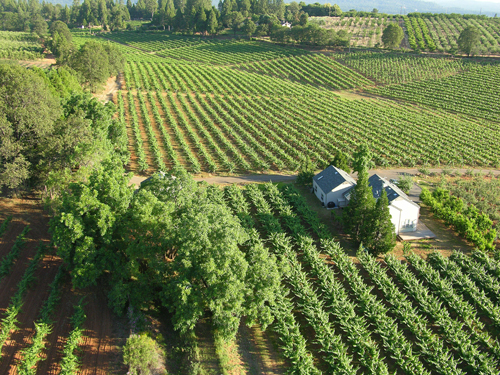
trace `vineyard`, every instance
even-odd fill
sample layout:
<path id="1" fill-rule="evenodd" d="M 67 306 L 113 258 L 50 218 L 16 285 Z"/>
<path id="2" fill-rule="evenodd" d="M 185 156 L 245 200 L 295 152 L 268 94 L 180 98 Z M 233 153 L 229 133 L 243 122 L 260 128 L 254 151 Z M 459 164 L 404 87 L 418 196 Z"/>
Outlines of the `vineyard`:
<path id="1" fill-rule="evenodd" d="M 131 170 L 141 172 L 176 167 L 195 173 L 246 173 L 254 171 L 295 171 L 308 156 L 321 168 L 339 150 L 351 155 L 359 143 L 368 140 L 374 153 L 374 161 L 379 166 L 453 165 L 496 166 L 500 164 L 500 155 L 494 146 L 498 140 L 497 130 L 498 108 L 490 99 L 497 96 L 499 65 L 470 62 L 448 58 L 430 58 L 402 54 L 362 53 L 332 55 L 314 54 L 298 49 L 253 41 L 230 41 L 156 33 L 144 34 L 123 32 L 112 34 L 108 37 L 120 42 L 120 48 L 129 59 L 121 80 L 121 92 L 114 100 L 118 105 L 119 117 L 129 136 L 129 147 L 133 152 Z M 368 91 L 370 95 L 341 98 L 346 90 L 357 92 Z"/>
<path id="2" fill-rule="evenodd" d="M 389 255 L 382 264 L 363 251 L 358 254 L 359 265 L 355 264 L 334 241 L 296 189 L 290 185 L 279 187 L 267 183 L 265 186 L 249 185 L 242 191 L 234 186 L 225 189 L 226 201 L 246 226 L 254 243 L 266 243 L 270 251 L 277 256 L 283 282 L 283 295 L 278 297 L 274 313 L 277 318 L 270 328 L 278 335 L 281 348 L 290 361 L 292 372 L 313 374 L 328 373 L 376 373 L 385 374 L 397 372 L 419 374 L 442 373 L 458 374 L 497 373 L 500 347 L 495 338 L 498 334 L 500 314 L 499 299 L 495 285 L 498 281 L 498 263 L 478 252 L 472 259 L 455 252 L 449 260 L 436 253 L 431 254 L 427 261 L 414 254 L 407 254 L 408 265 Z M 330 257 L 334 265 L 326 263 L 323 256 Z M 310 342 L 311 333 L 307 326 L 312 329 L 315 340 Z"/>
<path id="3" fill-rule="evenodd" d="M 99 361 L 101 369 L 110 368 L 102 361 L 110 361 L 109 353 L 111 348 L 103 348 L 99 350 L 97 346 L 92 349 L 90 345 L 85 346 L 85 354 L 81 349 L 83 343 L 75 338 L 73 346 L 64 345 L 66 339 L 72 337 L 70 322 L 78 323 L 80 336 L 89 334 L 95 337 L 96 343 L 102 342 L 102 329 L 96 329 L 95 323 L 85 320 L 78 297 L 67 287 L 67 273 L 61 265 L 61 261 L 53 255 L 54 249 L 47 246 L 46 219 L 35 209 L 30 209 L 29 225 L 24 224 L 14 205 L 1 200 L 2 213 L 12 212 L 9 216 L 2 216 L 0 223 L 0 287 L 3 291 L 0 301 L 2 309 L 0 315 L 0 373 L 5 374 L 17 373 L 22 375 L 49 374 L 63 373 L 68 374 L 85 373 L 90 370 L 94 373 L 98 354 L 104 357 Z M 92 298 L 85 297 L 85 311 L 94 310 L 102 314 L 102 310 Z M 75 315 L 79 314 L 80 320 L 71 319 L 75 304 Z M 25 209 L 33 204 L 18 204 Z M 105 318 L 105 324 L 111 323 Z"/>
<path id="4" fill-rule="evenodd" d="M 10 32 L 0 31 L 0 59 L 27 60 L 34 60 L 43 58 L 43 48 L 37 36 L 30 33 L 18 32 Z"/>
<path id="5" fill-rule="evenodd" d="M 449 164 L 490 165 L 496 163 L 499 157 L 495 145 L 499 137 L 496 127 L 488 123 L 434 110 L 417 110 L 411 106 L 386 100 L 367 101 L 363 100 L 355 101 L 324 96 L 306 101 L 296 97 L 265 97 L 191 93 L 177 93 L 156 91 L 144 93 L 129 91 L 127 95 L 119 94 L 120 118 L 129 120 L 129 136 L 136 153 L 140 170 L 181 167 L 193 173 L 206 172 L 244 172 L 269 169 L 283 171 L 296 170 L 302 160 L 309 156 L 323 166 L 337 150 L 351 154 L 358 144 L 368 139 L 375 155 L 376 164 L 383 166 L 444 163 Z M 401 128 L 409 129 L 402 133 Z"/>
<path id="6" fill-rule="evenodd" d="M 413 49 L 428 50 L 432 51 L 436 50 L 440 52 L 449 51 L 457 51 L 457 40 L 462 30 L 469 26 L 475 26 L 481 33 L 480 39 L 479 54 L 500 54 L 500 22 L 494 18 L 487 18 L 478 20 L 473 18 L 467 19 L 457 15 L 453 17 L 446 17 L 446 15 L 441 15 L 423 18 L 411 17 L 409 21 L 413 27 L 412 31 L 408 30 L 410 41 L 410 45 Z"/>
<path id="7" fill-rule="evenodd" d="M 296 173 L 309 159 L 319 168 L 325 167 L 340 150 L 351 161 L 358 147 L 367 142 L 377 168 L 455 167 L 499 168 L 500 65 L 494 61 L 403 53 L 315 51 L 262 41 L 185 36 L 164 32 L 111 32 L 98 37 L 80 31 L 72 33 L 76 48 L 91 40 L 117 45 L 127 61 L 110 93 L 116 109 L 117 133 L 127 134 L 130 159 L 126 169 L 136 175 L 150 176 L 159 171 L 178 173 L 197 199 L 227 215 L 244 235 L 237 249 L 251 266 L 272 264 L 280 286 L 274 295 L 252 313 L 274 322 L 246 327 L 241 323 L 234 343 L 217 344 L 216 319 L 203 307 L 200 322 L 190 322 L 188 339 L 174 330 L 176 314 L 153 298 L 147 300 L 156 316 L 147 322 L 163 336 L 168 373 L 188 373 L 183 360 L 218 363 L 199 365 L 199 373 L 385 374 L 498 374 L 500 370 L 500 266 L 499 259 L 479 250 L 469 255 L 455 251 L 448 259 L 435 251 L 422 258 L 405 246 L 403 256 L 372 257 L 361 247 L 354 260 L 336 241 L 333 225 L 326 225 L 294 184 L 269 184 L 220 187 L 194 183 L 183 171 L 203 177 L 208 174 Z M 133 330 L 108 309 L 132 308 L 133 298 L 142 299 L 135 274 L 163 289 L 168 268 L 157 270 L 141 257 L 149 257 L 162 266 L 175 260 L 175 254 L 182 247 L 169 240 L 171 249 L 156 258 L 156 239 L 171 236 L 177 223 L 187 223 L 194 210 L 184 202 L 188 194 L 173 203 L 145 187 L 134 194 L 118 164 L 116 170 L 125 190 L 116 189 L 114 177 L 91 177 L 92 182 L 115 190 L 97 194 L 97 190 L 83 188 L 85 213 L 53 221 L 53 241 L 64 258 L 56 231 L 74 219 L 84 227 L 95 218 L 108 242 L 92 242 L 96 227 L 81 237 L 85 244 L 75 252 L 88 273 L 102 274 L 84 289 L 73 289 L 69 280 L 82 271 L 69 261 L 63 264 L 49 240 L 47 212 L 35 211 L 25 199 L 18 205 L 27 215 L 22 215 L 0 198 L 0 322 L 0 374 L 91 374 L 124 373 L 120 348 Z M 435 193 L 425 190 L 421 197 L 432 213 L 481 250 L 496 250 L 499 213 L 498 178 L 443 181 Z M 422 51 L 446 51 L 456 48 L 457 33 L 468 24 L 481 24 L 482 48 L 491 52 L 500 46 L 497 20 L 417 16 L 326 18 L 322 26 L 348 30 L 358 46 L 379 44 L 382 29 L 390 22 L 404 23 L 411 48 Z M 25 59 L 41 57 L 39 41 L 28 33 L 0 33 L 0 57 Z M 131 261 L 108 296 L 104 279 L 113 280 L 113 271 L 98 264 L 100 253 L 87 258 L 98 247 L 112 262 Z M 167 208 L 176 220 L 157 222 L 150 242 L 139 242 L 140 234 L 154 227 L 150 218 Z M 230 372 L 221 352 L 222 345 L 234 345 L 234 356 L 244 370 Z M 132 196 L 117 215 L 99 199 L 119 200 L 118 194 Z M 269 371 L 247 365 L 250 361 L 271 363 Z M 195 282 L 187 280 L 179 289 L 188 296 Z M 141 223 L 132 235 L 127 223 Z M 71 185 L 68 197 L 79 189 Z M 240 320 L 236 312 L 227 319 Z M 138 257 L 130 254 L 147 249 Z"/>
<path id="8" fill-rule="evenodd" d="M 382 95 L 423 104 L 428 106 L 456 112 L 460 112 L 474 117 L 487 119 L 498 122 L 500 113 L 500 103 L 496 98 L 498 92 L 497 88 L 500 83 L 500 64 L 482 65 L 469 64 L 468 71 L 462 74 L 441 79 L 410 83 L 375 89 L 372 92 Z"/>
<path id="9" fill-rule="evenodd" d="M 408 47 L 416 51 L 445 52 L 457 53 L 458 49 L 457 40 L 462 30 L 471 25 L 480 31 L 480 45 L 478 49 L 478 54 L 500 54 L 500 23 L 498 18 L 490 18 L 468 17 L 457 14 L 448 15 L 444 14 L 411 14 L 407 16 L 396 16 L 379 15 L 375 17 L 359 17 L 312 17 L 312 21 L 326 28 L 338 31 L 342 30 L 351 34 L 351 47 L 375 47 L 382 44 L 381 38 L 383 29 L 390 22 L 396 22 L 405 27 L 408 40 Z"/>
<path id="10" fill-rule="evenodd" d="M 382 44 L 381 38 L 383 29 L 391 22 L 399 22 L 398 16 L 378 17 L 372 17 L 368 16 L 362 17 L 358 16 L 356 17 L 311 17 L 311 21 L 327 29 L 332 29 L 336 31 L 345 31 L 351 35 L 351 45 L 354 47 L 374 47 Z"/>
<path id="11" fill-rule="evenodd" d="M 341 55 L 337 60 L 370 78 L 379 84 L 397 84 L 434 79 L 439 79 L 454 75 L 468 70 L 468 64 L 461 60 L 446 58 L 432 58 L 420 56 L 391 53 L 358 52 L 356 53 Z"/>

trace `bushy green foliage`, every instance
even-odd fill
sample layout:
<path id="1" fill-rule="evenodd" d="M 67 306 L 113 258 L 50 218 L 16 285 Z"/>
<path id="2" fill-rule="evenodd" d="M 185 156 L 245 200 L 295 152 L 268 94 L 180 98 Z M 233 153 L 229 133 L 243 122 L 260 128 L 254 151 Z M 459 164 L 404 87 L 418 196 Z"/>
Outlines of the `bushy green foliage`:
<path id="1" fill-rule="evenodd" d="M 45 147 L 39 145 L 46 142 L 52 135 L 55 122 L 60 118 L 61 114 L 58 98 L 53 95 L 42 79 L 34 73 L 19 66 L 0 65 L 0 131 L 3 135 L 0 139 L 0 185 L 13 189 L 17 188 L 26 183 L 33 174 L 33 170 L 42 158 Z"/>
<path id="2" fill-rule="evenodd" d="M 150 375 L 152 370 L 157 374 L 159 370 L 163 370 L 164 375 L 166 372 L 163 368 L 163 353 L 156 341 L 152 338 L 144 334 L 140 335 L 132 334 L 127 340 L 123 350 L 123 355 L 124 363 L 129 366 L 129 374 L 134 375 Z"/>
<path id="3" fill-rule="evenodd" d="M 236 334 L 241 317 L 245 315 L 264 324 L 269 324 L 272 319 L 262 304 L 272 298 L 273 288 L 268 279 L 273 273 L 270 265 L 262 260 L 269 260 L 264 251 L 256 246 L 242 249 L 248 238 L 237 217 L 232 214 L 221 199 L 217 200 L 210 188 L 197 185 L 189 175 L 178 172 L 175 177 L 158 174 L 144 184 L 135 195 L 128 185 L 129 178 L 117 164 L 105 164 L 90 174 L 88 182 L 71 184 L 69 193 L 64 194 L 58 213 L 51 222 L 52 237 L 60 256 L 71 271 L 72 282 L 75 287 L 94 285 L 106 271 L 110 280 L 109 304 L 118 313 L 123 313 L 128 303 L 137 308 L 145 306 L 152 300 L 158 300 L 173 313 L 173 325 L 183 333 L 191 330 L 207 308 L 211 312 L 214 326 L 224 338 L 231 338 Z M 213 198 L 203 199 L 206 194 Z"/>
<path id="4" fill-rule="evenodd" d="M 363 244 L 373 256 L 387 253 L 393 250 L 396 244 L 396 237 L 394 225 L 391 220 L 391 214 L 389 210 L 389 203 L 386 192 L 384 189 L 376 202 L 375 206 L 368 220 L 368 225 L 363 228 L 364 233 Z"/>
<path id="5" fill-rule="evenodd" d="M 117 156 L 123 158 L 123 163 L 128 160 L 127 140 L 126 131 L 114 117 L 115 107 L 111 102 L 105 106 L 88 94 L 83 93 L 72 72 L 65 68 L 54 69 L 47 73 L 37 68 L 30 70 L 15 66 L 0 65 L 0 85 L 0 130 L 3 134 L 0 140 L 0 186 L 15 189 L 34 187 L 46 184 L 56 191 L 67 185 L 67 180 L 77 174 L 84 178 L 90 168 L 104 159 Z"/>
<path id="6" fill-rule="evenodd" d="M 398 25 L 394 23 L 390 23 L 384 30 L 382 36 L 382 41 L 386 47 L 391 48 L 395 48 L 399 46 L 404 37 L 404 33 L 402 28 Z"/>
<path id="7" fill-rule="evenodd" d="M 495 250 L 494 242 L 497 237 L 497 231 L 493 227 L 493 223 L 487 214 L 482 213 L 472 204 L 466 205 L 463 200 L 452 195 L 446 190 L 439 188 L 432 193 L 424 187 L 420 197 L 425 204 L 429 206 L 436 216 L 442 219 L 448 224 L 454 226 L 458 233 L 477 246 L 479 250 Z"/>
<path id="8" fill-rule="evenodd" d="M 377 200 L 374 198 L 372 188 L 369 184 L 369 179 L 368 170 L 372 164 L 371 159 L 371 153 L 366 145 L 362 145 L 356 152 L 354 162 L 354 168 L 358 173 L 358 179 L 355 187 L 351 190 L 347 207 L 343 210 L 342 219 L 343 224 L 346 231 L 356 242 L 361 243 L 373 254 L 376 255 L 389 252 L 393 249 L 396 243 L 396 237 L 394 227 L 391 221 L 391 215 L 389 211 L 389 203 L 385 189 Z"/>
<path id="9" fill-rule="evenodd" d="M 297 181 L 298 184 L 306 185 L 310 185 L 312 184 L 312 180 L 315 174 L 316 169 L 316 165 L 312 162 L 310 158 L 306 158 L 301 164 L 298 170 Z"/>
<path id="10" fill-rule="evenodd" d="M 412 187 L 414 183 L 413 178 L 411 175 L 406 175 L 400 178 L 399 178 L 396 184 L 404 193 L 408 194 Z"/>
<path id="11" fill-rule="evenodd" d="M 358 173 L 357 185 L 351 190 L 348 205 L 343 211 L 343 225 L 347 233 L 349 233 L 356 242 L 364 242 L 370 235 L 370 221 L 375 205 L 375 198 L 373 197 L 372 188 L 369 186 L 367 169 L 361 169 Z"/>
<path id="12" fill-rule="evenodd" d="M 462 30 L 458 39 L 457 44 L 462 52 L 466 53 L 469 57 L 472 53 L 473 54 L 478 45 L 480 41 L 480 33 L 478 29 L 472 26 L 468 26 Z"/>
<path id="13" fill-rule="evenodd" d="M 103 83 L 111 76 L 118 74 L 119 71 L 123 69 L 124 63 L 124 59 L 117 47 L 109 43 L 101 43 L 97 41 L 91 40 L 86 42 L 82 47 L 71 56 L 69 65 L 82 75 L 84 83 L 89 85 L 91 91 L 95 91 L 98 86 Z"/>
<path id="14" fill-rule="evenodd" d="M 346 172 L 346 173 L 350 173 L 351 171 L 349 160 L 348 156 L 344 153 L 340 151 L 335 154 L 335 155 L 333 159 L 330 163 L 330 165 L 334 166 Z"/>

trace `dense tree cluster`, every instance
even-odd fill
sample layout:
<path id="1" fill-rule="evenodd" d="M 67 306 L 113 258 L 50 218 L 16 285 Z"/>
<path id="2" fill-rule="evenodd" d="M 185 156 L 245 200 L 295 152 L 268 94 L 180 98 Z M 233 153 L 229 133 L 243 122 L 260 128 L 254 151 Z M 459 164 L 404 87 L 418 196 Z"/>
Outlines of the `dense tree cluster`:
<path id="1" fill-rule="evenodd" d="M 17 189 L 39 186 L 60 187 L 75 171 L 89 167 L 111 155 L 119 155 L 123 161 L 127 160 L 126 136 L 113 118 L 114 110 L 112 102 L 105 106 L 83 92 L 72 70 L 65 68 L 53 69 L 47 72 L 36 68 L 30 70 L 14 65 L 0 65 L 0 188 Z"/>
<path id="2" fill-rule="evenodd" d="M 60 22 L 73 27 L 100 26 L 105 30 L 116 30 L 125 28 L 125 22 L 131 19 L 140 19 L 151 20 L 151 26 L 159 28 L 191 33 L 199 33 L 207 35 L 214 35 L 224 28 L 232 28 L 234 32 L 241 31 L 248 35 L 274 35 L 276 40 L 281 41 L 288 39 L 316 45 L 339 44 L 338 39 L 345 39 L 345 35 L 338 35 L 331 31 L 325 31 L 314 25 L 307 25 L 308 15 L 318 15 L 314 5 L 307 5 L 293 1 L 286 5 L 283 0 L 220 0 L 217 8 L 208 0 L 138 0 L 135 4 L 130 0 L 125 4 L 111 0 L 84 0 L 82 4 L 76 0 L 71 7 L 44 2 L 40 4 L 35 0 L 28 3 L 18 3 L 8 0 L 0 0 L 0 27 L 4 30 L 18 30 L 31 31 L 41 36 L 47 33 L 47 23 L 51 24 L 50 31 L 52 37 L 51 47 L 58 51 L 66 52 L 68 38 L 62 38 Z M 342 15 L 341 9 L 336 4 L 332 6 L 320 6 L 333 15 Z M 299 26 L 292 32 L 279 28 L 283 22 L 287 22 L 294 26 Z"/>
<path id="3" fill-rule="evenodd" d="M 47 27 L 47 22 L 61 21 L 69 25 L 77 27 L 82 26 L 103 26 L 104 28 L 112 30 L 124 27 L 124 22 L 130 19 L 128 8 L 120 2 L 111 0 L 84 0 L 82 4 L 78 1 L 73 2 L 72 6 L 64 6 L 47 2 L 40 4 L 37 0 L 26 2 L 18 2 L 10 0 L 0 0 L 0 27 L 2 30 L 19 31 L 32 31 L 42 35 L 46 33 Z"/>
<path id="4" fill-rule="evenodd" d="M 473 55 L 479 44 L 481 35 L 478 29 L 472 26 L 468 26 L 462 30 L 457 41 L 458 46 L 461 51 L 465 53 L 469 56 Z"/>
<path id="5" fill-rule="evenodd" d="M 399 46 L 404 37 L 404 33 L 403 29 L 398 24 L 390 23 L 384 30 L 382 36 L 382 41 L 385 47 L 392 48 L 400 47 Z"/>
<path id="6" fill-rule="evenodd" d="M 180 173 L 175 176 L 156 175 L 136 192 L 129 185 L 129 178 L 117 162 L 105 162 L 88 177 L 88 182 L 71 184 L 68 192 L 64 193 L 58 213 L 51 222 L 52 238 L 59 254 L 71 271 L 73 285 L 78 288 L 94 285 L 100 280 L 109 280 L 109 303 L 116 313 L 123 313 L 128 304 L 140 308 L 154 302 L 159 302 L 172 311 L 174 327 L 182 332 L 190 331 L 206 310 L 210 311 L 215 326 L 224 337 L 231 337 L 236 333 L 242 316 L 246 316 L 250 323 L 259 322 L 265 326 L 273 320 L 269 308 L 280 285 L 280 277 L 274 257 L 242 227 L 239 220 L 220 200 L 221 191 L 217 187 L 198 184 L 188 175 Z"/>

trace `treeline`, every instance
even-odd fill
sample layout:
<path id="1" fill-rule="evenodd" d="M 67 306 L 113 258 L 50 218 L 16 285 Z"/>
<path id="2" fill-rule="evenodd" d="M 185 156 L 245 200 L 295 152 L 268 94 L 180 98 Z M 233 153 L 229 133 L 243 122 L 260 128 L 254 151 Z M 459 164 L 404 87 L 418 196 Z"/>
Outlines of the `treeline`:
<path id="1" fill-rule="evenodd" d="M 104 160 L 111 159 L 123 164 L 128 161 L 127 138 L 126 131 L 117 120 L 113 118 L 116 111 L 112 102 L 104 105 L 82 90 L 75 71 L 68 67 L 61 67 L 47 71 L 37 68 L 27 69 L 17 65 L 0 64 L 0 73 L 0 135 L 0 189 L 8 193 L 37 189 L 49 197 L 55 197 L 66 188 L 70 181 L 84 178 Z"/>
<path id="2" fill-rule="evenodd" d="M 220 0 L 217 7 L 212 6 L 211 0 L 138 0 L 136 4 L 129 0 L 124 5 L 122 1 L 104 0 L 94 0 L 74 1 L 72 6 L 48 3 L 44 1 L 40 4 L 37 0 L 26 2 L 17 2 L 13 0 L 0 0 L 0 26 L 1 30 L 38 32 L 46 27 L 47 23 L 61 21 L 72 27 L 100 26 L 105 30 L 117 30 L 125 28 L 129 19 L 139 19 L 150 20 L 153 27 L 192 33 L 215 34 L 224 28 L 247 31 L 244 27 L 250 20 L 256 27 L 256 35 L 270 35 L 272 26 L 263 26 L 262 17 L 267 17 L 276 20 L 275 25 L 287 22 L 293 26 L 299 23 L 302 16 L 375 17 L 373 18 L 391 17 L 387 14 L 380 14 L 376 8 L 370 12 L 351 10 L 343 12 L 337 4 L 307 4 L 294 1 L 287 4 L 282 0 Z M 485 15 L 437 14 L 430 13 L 410 13 L 409 16 L 416 16 L 425 18 L 432 17 L 488 19 Z"/>
<path id="3" fill-rule="evenodd" d="M 348 46 L 349 42 L 349 34 L 344 30 L 337 31 L 330 29 L 325 29 L 315 24 L 310 23 L 305 25 L 296 25 L 290 28 L 277 25 L 273 26 L 270 33 L 271 40 L 281 43 L 288 43 L 293 42 L 303 44 L 318 46 Z"/>
<path id="4" fill-rule="evenodd" d="M 0 29 L 6 31 L 16 31 L 37 32 L 41 29 L 47 29 L 47 23 L 61 21 L 72 27 L 89 26 L 101 26 L 105 29 L 114 30 L 125 27 L 125 21 L 131 20 L 127 7 L 118 1 L 108 0 L 85 0 L 81 5 L 79 1 L 75 1 L 72 6 L 63 6 L 59 4 L 53 4 L 45 1 L 40 4 L 37 0 L 27 2 L 23 1 L 17 2 L 13 0 L 0 0 Z"/>

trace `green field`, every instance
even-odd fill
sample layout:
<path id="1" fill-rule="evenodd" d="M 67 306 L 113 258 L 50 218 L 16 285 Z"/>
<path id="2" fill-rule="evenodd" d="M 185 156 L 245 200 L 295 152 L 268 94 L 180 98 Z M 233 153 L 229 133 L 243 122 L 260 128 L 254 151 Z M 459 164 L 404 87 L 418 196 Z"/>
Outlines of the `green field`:
<path id="1" fill-rule="evenodd" d="M 167 51 L 177 51 L 176 61 L 172 52 L 164 62 L 159 56 L 166 52 L 145 54 L 140 50 L 128 64 L 121 82 L 121 117 L 127 124 L 131 146 L 137 154 L 129 168 L 135 171 L 148 171 L 176 166 L 191 172 L 244 173 L 255 171 L 295 171 L 308 156 L 321 167 L 339 150 L 351 155 L 361 142 L 368 142 L 373 151 L 376 165 L 384 167 L 394 166 L 443 165 L 497 166 L 500 160 L 498 122 L 498 83 L 499 65 L 445 58 L 429 58 L 404 54 L 364 53 L 332 55 L 316 54 L 293 48 L 252 41 L 220 44 L 202 41 L 196 46 L 172 47 Z M 203 52 L 194 58 L 191 49 L 218 46 L 220 52 L 210 51 L 214 65 L 185 63 L 206 61 Z M 159 33 L 153 33 L 151 44 L 162 43 Z M 147 49 L 146 35 L 141 35 L 141 44 Z M 254 52 L 259 43 L 266 53 Z M 121 45 L 131 55 L 134 49 Z M 181 43 L 180 36 L 174 36 L 175 43 Z M 186 38 L 186 44 L 191 43 L 193 38 Z"/>

